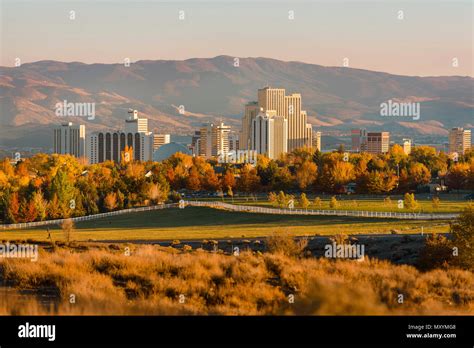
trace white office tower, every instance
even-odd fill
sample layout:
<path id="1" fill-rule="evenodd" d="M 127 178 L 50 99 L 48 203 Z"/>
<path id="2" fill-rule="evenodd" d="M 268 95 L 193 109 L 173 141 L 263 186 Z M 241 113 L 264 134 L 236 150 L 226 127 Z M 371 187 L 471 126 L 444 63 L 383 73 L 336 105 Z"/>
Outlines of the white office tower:
<path id="1" fill-rule="evenodd" d="M 409 155 L 411 153 L 412 141 L 413 140 L 405 138 L 402 140 L 403 144 L 403 150 L 406 155 Z"/>
<path id="2" fill-rule="evenodd" d="M 251 130 L 251 149 L 256 151 L 259 154 L 263 154 L 271 159 L 275 159 L 279 158 L 281 154 L 286 153 L 288 149 L 288 120 L 283 116 L 276 116 L 276 111 L 272 111 L 265 112 L 261 111 L 252 121 Z"/>
<path id="3" fill-rule="evenodd" d="M 130 115 L 126 121 L 125 126 L 125 132 L 128 133 L 148 133 L 148 119 L 144 118 L 139 118 L 138 115 L 138 111 L 136 110 L 131 110 L 128 112 Z"/>
<path id="4" fill-rule="evenodd" d="M 312 147 L 316 150 L 321 151 L 321 134 L 323 134 L 319 131 L 315 132 L 314 132 L 312 140 Z"/>
<path id="5" fill-rule="evenodd" d="M 53 152 L 59 154 L 69 154 L 79 158 L 80 157 L 84 157 L 86 154 L 86 146 L 85 125 L 73 125 L 70 121 L 54 127 L 53 146 Z"/>

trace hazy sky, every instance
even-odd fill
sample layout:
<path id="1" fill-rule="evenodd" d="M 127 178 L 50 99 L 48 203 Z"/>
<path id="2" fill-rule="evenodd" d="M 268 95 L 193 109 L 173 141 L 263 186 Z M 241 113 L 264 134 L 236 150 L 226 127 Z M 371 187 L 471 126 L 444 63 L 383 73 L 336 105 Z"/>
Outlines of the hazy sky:
<path id="1" fill-rule="evenodd" d="M 332 1 L 232 1 L 228 0 L 202 1 L 111 1 L 85 0 L 79 1 L 1 0 L 0 66 L 13 66 L 17 57 L 23 63 L 42 60 L 77 61 L 88 63 L 122 63 L 125 57 L 133 61 L 149 59 L 184 59 L 198 57 L 212 57 L 223 54 L 235 57 L 267 57 L 285 60 L 293 60 L 330 66 L 342 66 L 345 57 L 351 67 L 408 75 L 473 75 L 474 1 L 443 0 L 377 1 L 338 0 Z M 184 11 L 185 19 L 179 20 L 179 11 Z M 70 19 L 70 11 L 75 11 L 75 20 Z M 294 11 L 294 20 L 289 19 L 290 11 Z M 399 19 L 399 11 L 403 11 L 403 19 Z M 453 67 L 455 57 L 459 66 Z"/>

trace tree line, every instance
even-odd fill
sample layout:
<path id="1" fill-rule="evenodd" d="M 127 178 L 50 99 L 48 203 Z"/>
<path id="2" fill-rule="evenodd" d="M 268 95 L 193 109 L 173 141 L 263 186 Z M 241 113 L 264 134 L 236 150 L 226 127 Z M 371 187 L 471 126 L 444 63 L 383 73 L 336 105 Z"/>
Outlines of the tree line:
<path id="1" fill-rule="evenodd" d="M 422 146 L 414 148 L 408 156 L 399 145 L 394 145 L 387 154 L 375 155 L 364 153 L 347 155 L 343 150 L 327 153 L 305 149 L 297 149 L 275 160 L 259 155 L 255 166 L 248 164 L 226 164 L 178 153 L 162 162 L 141 162 L 115 163 L 111 161 L 89 165 L 82 160 L 68 155 L 54 155 L 39 154 L 13 164 L 7 157 L 0 164 L 0 216 L 4 223 L 27 222 L 81 216 L 128 208 L 162 203 L 171 200 L 176 202 L 180 197 L 177 191 L 184 189 L 191 191 L 205 191 L 232 194 L 236 192 L 252 193 L 259 192 L 288 192 L 292 191 L 336 194 L 344 192 L 346 184 L 353 183 L 357 192 L 371 194 L 406 193 L 431 182 L 432 178 L 442 178 L 450 189 L 474 189 L 474 151 L 470 151 L 454 162 L 443 152 L 437 153 L 434 148 Z"/>

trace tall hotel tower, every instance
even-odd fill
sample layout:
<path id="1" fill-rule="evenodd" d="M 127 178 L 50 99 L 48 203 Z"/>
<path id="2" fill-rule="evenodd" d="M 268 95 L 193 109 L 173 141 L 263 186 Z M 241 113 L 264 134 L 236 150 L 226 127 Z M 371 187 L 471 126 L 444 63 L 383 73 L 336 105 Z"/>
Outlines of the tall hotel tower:
<path id="1" fill-rule="evenodd" d="M 283 154 L 287 152 L 288 138 L 288 120 L 281 116 L 277 116 L 274 110 L 265 112 L 261 111 L 252 121 L 251 130 L 251 149 L 256 150 L 257 153 L 266 155 L 269 159 L 278 159 Z"/>
<path id="2" fill-rule="evenodd" d="M 85 125 L 73 125 L 70 121 L 54 127 L 53 148 L 54 153 L 61 154 L 69 154 L 79 158 L 86 155 Z"/>
<path id="3" fill-rule="evenodd" d="M 241 148 L 247 148 L 249 144 L 256 144 L 255 139 L 252 140 L 252 135 L 250 129 L 258 113 L 262 113 L 271 117 L 281 116 L 286 120 L 287 128 L 287 144 L 285 152 L 291 151 L 300 147 L 312 147 L 312 126 L 307 123 L 307 114 L 302 109 L 301 94 L 296 94 L 286 95 L 285 89 L 266 87 L 258 90 L 258 102 L 253 102 L 246 104 L 245 109 L 244 116 L 242 120 L 242 131 Z M 275 140 L 279 142 L 280 138 Z"/>
<path id="4" fill-rule="evenodd" d="M 130 117 L 125 121 L 125 131 L 116 131 L 94 132 L 88 138 L 88 158 L 90 164 L 100 163 L 109 160 L 119 163 L 122 159 L 121 153 L 124 152 L 126 147 L 132 148 L 132 160 L 148 161 L 152 159 L 153 151 L 153 144 L 154 140 L 153 133 L 148 132 L 148 120 L 143 118 L 138 118 L 138 112 L 133 110 Z"/>

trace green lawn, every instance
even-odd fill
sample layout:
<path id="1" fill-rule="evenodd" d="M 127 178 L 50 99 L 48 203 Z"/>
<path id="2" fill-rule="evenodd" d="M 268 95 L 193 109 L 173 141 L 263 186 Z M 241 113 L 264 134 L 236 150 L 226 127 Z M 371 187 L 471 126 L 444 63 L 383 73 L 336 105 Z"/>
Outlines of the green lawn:
<path id="1" fill-rule="evenodd" d="M 390 233 L 393 228 L 403 233 L 420 233 L 422 225 L 425 233 L 434 232 L 448 232 L 447 222 L 439 221 L 429 221 L 395 220 L 368 218 L 359 218 L 328 216 L 292 216 L 259 214 L 232 212 L 203 207 L 188 207 L 184 209 L 170 209 L 142 212 L 77 223 L 72 240 L 170 240 L 238 238 L 246 238 L 267 236 L 273 233 L 286 231 L 294 235 L 330 235 L 342 233 L 358 234 L 383 233 Z M 31 239 L 40 241 L 47 239 L 46 227 L 32 229 L 4 231 L 0 231 L 0 239 L 7 240 Z M 59 227 L 51 225 L 50 229 L 53 240 L 63 240 L 63 234 Z"/>
<path id="2" fill-rule="evenodd" d="M 403 197 L 392 197 L 390 202 L 384 202 L 383 198 L 377 199 L 365 199 L 357 198 L 357 196 L 343 196 L 343 199 L 338 198 L 339 206 L 336 210 L 353 210 L 368 211 L 391 212 L 412 212 L 411 210 L 405 209 L 398 209 L 397 201 Z M 465 200 L 441 200 L 438 208 L 434 208 L 431 200 L 425 199 L 418 199 L 419 206 L 421 207 L 414 212 L 427 213 L 456 213 L 461 211 L 471 203 L 473 203 Z M 256 206 L 277 207 L 261 197 L 258 201 L 237 197 L 233 201 L 236 204 L 251 205 Z M 315 196 L 312 196 L 308 198 L 312 204 L 307 209 L 322 210 L 335 210 L 329 206 L 330 197 L 321 198 L 321 206 L 318 207 L 313 204 Z M 298 197 L 295 198 L 295 208 L 300 208 L 298 202 Z M 223 200 L 227 203 L 233 203 L 231 198 L 226 198 Z"/>

